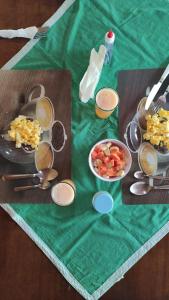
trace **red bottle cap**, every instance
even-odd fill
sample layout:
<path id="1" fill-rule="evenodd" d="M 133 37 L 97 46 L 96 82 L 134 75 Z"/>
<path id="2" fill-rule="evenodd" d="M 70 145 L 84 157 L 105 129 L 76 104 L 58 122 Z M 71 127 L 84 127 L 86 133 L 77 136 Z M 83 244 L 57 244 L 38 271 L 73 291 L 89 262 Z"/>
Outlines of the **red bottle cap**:
<path id="1" fill-rule="evenodd" d="M 112 31 L 109 31 L 107 35 L 108 38 L 112 38 L 114 34 Z"/>

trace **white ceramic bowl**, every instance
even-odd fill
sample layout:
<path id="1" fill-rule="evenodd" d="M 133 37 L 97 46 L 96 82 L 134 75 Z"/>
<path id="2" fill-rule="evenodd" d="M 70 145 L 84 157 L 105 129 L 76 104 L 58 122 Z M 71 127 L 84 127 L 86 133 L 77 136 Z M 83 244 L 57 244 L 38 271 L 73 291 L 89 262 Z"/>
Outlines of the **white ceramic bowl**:
<path id="1" fill-rule="evenodd" d="M 89 162 L 89 166 L 93 174 L 98 178 L 104 181 L 110 182 L 114 182 L 121 179 L 125 177 L 129 171 L 131 167 L 132 161 L 131 153 L 130 152 L 126 145 L 122 142 L 118 140 L 112 139 L 105 139 L 100 141 L 93 146 L 89 154 L 88 161 Z M 125 154 L 125 161 L 126 163 L 124 169 L 124 175 L 122 176 L 115 177 L 109 178 L 105 178 L 99 175 L 95 170 L 93 166 L 91 154 L 94 149 L 96 146 L 108 142 L 112 142 L 114 146 L 119 146 L 119 148 L 123 149 L 123 150 Z"/>

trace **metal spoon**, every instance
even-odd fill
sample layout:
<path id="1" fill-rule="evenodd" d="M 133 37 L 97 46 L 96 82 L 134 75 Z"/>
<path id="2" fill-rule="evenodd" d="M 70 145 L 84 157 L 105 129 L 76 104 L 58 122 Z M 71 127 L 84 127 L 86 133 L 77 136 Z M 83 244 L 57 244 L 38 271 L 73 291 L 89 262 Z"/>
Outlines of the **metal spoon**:
<path id="1" fill-rule="evenodd" d="M 10 180 L 24 179 L 38 177 L 40 180 L 40 182 L 43 182 L 44 179 L 48 181 L 50 181 L 54 179 L 58 176 L 58 172 L 54 169 L 46 168 L 48 169 L 40 170 L 39 169 L 38 173 L 32 174 L 15 174 L 3 175 L 2 178 L 3 181 Z"/>
<path id="2" fill-rule="evenodd" d="M 142 172 L 142 171 L 137 171 L 134 173 L 134 177 L 137 179 L 142 179 L 140 180 L 147 178 L 157 179 L 162 180 L 169 180 L 169 177 L 165 176 L 165 177 L 161 175 L 162 176 L 158 175 L 147 175 Z"/>
<path id="3" fill-rule="evenodd" d="M 142 181 L 134 183 L 130 187 L 130 192 L 135 195 L 144 195 L 148 193 L 152 190 L 169 190 L 169 185 L 157 186 L 151 186 L 144 182 L 140 182 Z"/>
<path id="4" fill-rule="evenodd" d="M 23 191 L 32 189 L 39 188 L 43 190 L 45 190 L 49 188 L 51 184 L 49 184 L 51 183 L 45 180 L 44 182 L 36 185 L 25 186 L 15 187 L 14 190 L 15 192 L 19 191 Z"/>

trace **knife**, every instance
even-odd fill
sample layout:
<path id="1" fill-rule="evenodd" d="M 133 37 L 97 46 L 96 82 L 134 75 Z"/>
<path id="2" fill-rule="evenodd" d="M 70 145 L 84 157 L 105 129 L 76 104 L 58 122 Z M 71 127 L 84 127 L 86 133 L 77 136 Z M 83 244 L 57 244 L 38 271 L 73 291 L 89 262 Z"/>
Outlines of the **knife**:
<path id="1" fill-rule="evenodd" d="M 149 94 L 147 98 L 145 106 L 145 110 L 148 110 L 154 98 L 161 86 L 164 80 L 165 80 L 169 73 L 169 65 L 168 63 L 167 67 L 163 73 L 158 83 L 154 85 Z"/>

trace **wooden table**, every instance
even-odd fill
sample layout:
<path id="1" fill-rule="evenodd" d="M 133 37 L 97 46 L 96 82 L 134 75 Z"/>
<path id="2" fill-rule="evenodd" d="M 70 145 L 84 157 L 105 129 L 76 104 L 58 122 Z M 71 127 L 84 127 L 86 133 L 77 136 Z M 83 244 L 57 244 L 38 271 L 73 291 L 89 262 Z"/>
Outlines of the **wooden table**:
<path id="1" fill-rule="evenodd" d="M 63 300 L 78 300 L 82 298 L 67 282 L 41 251 L 18 226 L 11 219 L 0 207 L 0 299 L 5 300 L 56 300 L 54 299 Z M 131 299 L 136 300 L 169 300 L 169 238 L 167 236 L 161 241 L 150 251 L 126 274 L 124 279 L 119 282 L 106 293 L 102 298 L 104 300 L 127 300 Z M 16 0 L 0 0 L 0 28 L 17 28 L 35 25 L 40 25 L 52 15 L 64 0 Z M 25 39 L 4 40 L 0 39 L 0 66 L 2 67 L 25 43 Z"/>

